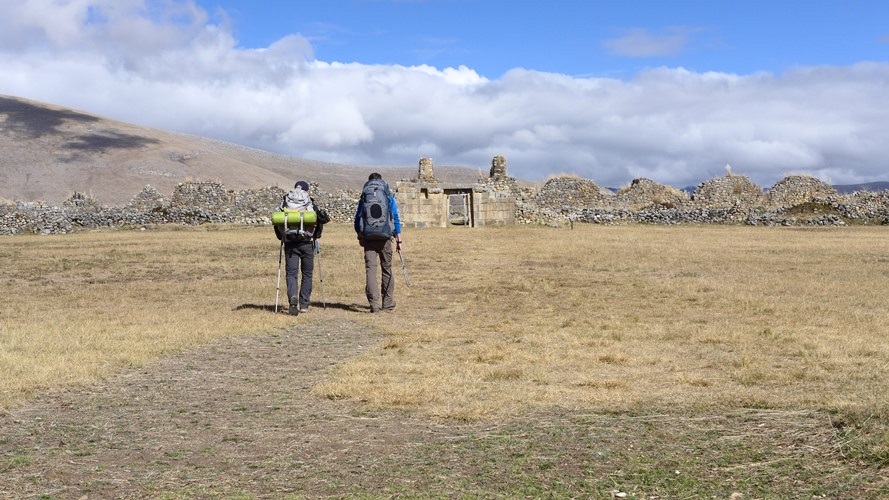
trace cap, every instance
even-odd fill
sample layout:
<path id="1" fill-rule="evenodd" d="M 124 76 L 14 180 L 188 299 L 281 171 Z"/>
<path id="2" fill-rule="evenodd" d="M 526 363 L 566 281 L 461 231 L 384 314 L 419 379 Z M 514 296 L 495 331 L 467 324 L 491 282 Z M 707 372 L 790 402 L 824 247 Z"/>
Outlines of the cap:
<path id="1" fill-rule="evenodd" d="M 300 188 L 304 191 L 308 191 L 309 189 L 309 184 L 305 181 L 300 180 L 295 183 L 294 188 Z"/>

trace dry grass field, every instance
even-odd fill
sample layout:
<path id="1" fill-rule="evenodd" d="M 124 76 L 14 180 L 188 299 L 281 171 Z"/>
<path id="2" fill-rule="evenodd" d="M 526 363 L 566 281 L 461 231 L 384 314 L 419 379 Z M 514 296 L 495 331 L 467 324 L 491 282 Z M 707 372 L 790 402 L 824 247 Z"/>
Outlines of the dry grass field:
<path id="1" fill-rule="evenodd" d="M 35 402 L 83 392 L 121 376 L 232 338 L 267 339 L 317 329 L 362 345 L 332 361 L 307 387 L 306 401 L 346 406 L 354 418 L 399 418 L 462 430 L 442 443 L 425 443 L 424 459 L 401 460 L 396 468 L 378 453 L 365 472 L 385 464 L 397 480 L 328 479 L 328 489 L 304 490 L 303 495 L 382 496 L 547 496 L 659 498 L 742 495 L 753 497 L 889 495 L 889 312 L 889 235 L 883 227 L 807 228 L 600 226 L 406 230 L 404 254 L 412 286 L 407 286 L 398 268 L 396 313 L 368 314 L 363 292 L 363 263 L 350 226 L 330 225 L 321 241 L 323 286 L 317 274 L 312 312 L 296 317 L 274 312 L 278 247 L 269 227 L 208 226 L 79 233 L 56 237 L 24 235 L 0 239 L 3 298 L 0 315 L 0 407 L 17 423 Z M 14 479 L 19 492 L 45 491 L 24 472 L 49 460 L 0 435 L 0 479 Z M 130 476 L 128 495 L 265 497 L 257 483 L 193 490 L 175 482 L 135 482 Z M 607 471 L 594 460 L 602 454 L 622 463 Z M 309 347 L 298 355 L 308 358 L 322 354 Z M 344 446 L 330 430 L 331 447 Z M 89 491 L 68 486 L 67 493 Z"/>

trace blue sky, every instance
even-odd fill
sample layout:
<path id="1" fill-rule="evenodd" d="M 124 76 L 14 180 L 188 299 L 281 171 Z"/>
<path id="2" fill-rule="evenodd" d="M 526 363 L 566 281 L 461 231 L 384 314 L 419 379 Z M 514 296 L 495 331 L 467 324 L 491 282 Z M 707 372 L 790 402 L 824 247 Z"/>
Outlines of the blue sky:
<path id="1" fill-rule="evenodd" d="M 679 66 L 695 71 L 713 71 L 743 74 L 761 71 L 782 72 L 793 66 L 844 65 L 866 60 L 886 60 L 889 55 L 889 3 L 876 1 L 846 0 L 800 2 L 783 0 L 734 2 L 713 0 L 582 1 L 401 0 L 335 0 L 294 2 L 202 1 L 198 3 L 211 13 L 224 9 L 242 48 L 265 47 L 289 33 L 301 33 L 313 44 L 314 56 L 321 60 L 370 64 L 430 65 L 438 68 L 468 66 L 486 78 L 496 79 L 515 67 L 582 77 L 628 77 L 648 67 Z"/>
<path id="2" fill-rule="evenodd" d="M 767 188 L 785 176 L 804 173 L 838 185 L 887 179 L 889 99 L 889 2 L 873 0 L 795 1 L 663 1 L 331 0 L 270 2 L 231 0 L 0 0 L 0 93 L 54 103 L 134 123 L 220 139 L 297 157 L 354 164 L 416 166 L 420 157 L 431 157 L 436 165 L 459 165 L 487 170 L 494 155 L 506 155 L 510 175 L 534 181 L 560 174 L 575 174 L 617 188 L 640 176 L 682 188 L 725 173 L 725 166 Z"/>

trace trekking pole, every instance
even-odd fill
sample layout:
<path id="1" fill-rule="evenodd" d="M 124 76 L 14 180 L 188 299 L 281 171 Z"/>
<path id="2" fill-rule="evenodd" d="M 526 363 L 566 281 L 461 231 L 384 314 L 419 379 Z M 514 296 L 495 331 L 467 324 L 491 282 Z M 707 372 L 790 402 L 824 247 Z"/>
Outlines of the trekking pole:
<path id="1" fill-rule="evenodd" d="M 399 255 L 402 267 L 403 273 L 404 278 L 407 285 L 411 287 L 411 284 L 406 267 L 404 258 L 402 253 L 400 249 L 397 251 Z"/>
<path id="2" fill-rule="evenodd" d="M 324 289 L 323 272 L 321 258 L 321 254 L 320 243 L 316 238 L 315 243 L 315 252 L 318 257 L 318 262 L 320 285 L 321 289 L 322 303 L 323 308 L 326 310 L 326 302 L 324 296 Z"/>
<path id="3" fill-rule="evenodd" d="M 275 302 L 275 311 L 277 314 L 278 310 L 279 296 L 281 278 L 281 268 L 283 252 L 284 244 L 283 237 L 279 249 L 279 257 L 277 277 L 276 297 Z"/>

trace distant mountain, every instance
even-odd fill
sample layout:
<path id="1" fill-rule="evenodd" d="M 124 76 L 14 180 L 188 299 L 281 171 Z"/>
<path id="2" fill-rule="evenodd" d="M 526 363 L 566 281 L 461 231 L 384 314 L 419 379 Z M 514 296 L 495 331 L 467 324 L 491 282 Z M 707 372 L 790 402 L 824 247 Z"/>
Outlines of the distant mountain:
<path id="1" fill-rule="evenodd" d="M 842 185 L 833 185 L 833 188 L 837 190 L 840 194 L 849 194 L 858 191 L 880 192 L 889 189 L 889 182 L 871 182 L 869 183 Z"/>
<path id="2" fill-rule="evenodd" d="M 833 185 L 832 187 L 840 194 L 850 194 L 857 191 L 878 192 L 889 189 L 889 182 L 872 182 L 868 183 L 843 185 Z M 698 186 L 687 186 L 681 189 L 688 194 L 692 195 Z M 763 187 L 767 191 L 772 187 Z"/>
<path id="3" fill-rule="evenodd" d="M 0 200 L 42 201 L 56 206 L 77 192 L 93 196 L 103 205 L 124 205 L 148 184 L 166 196 L 171 195 L 177 183 L 188 181 L 215 181 L 235 190 L 275 186 L 291 188 L 296 180 L 302 179 L 317 182 L 322 191 L 359 190 L 370 172 L 378 170 L 389 182 L 418 176 L 418 166 L 373 167 L 338 164 L 284 156 L 225 142 L 128 124 L 79 111 L 16 97 L 0 95 Z M 479 169 L 457 167 L 435 166 L 435 176 L 443 182 L 475 182 L 479 176 Z"/>

